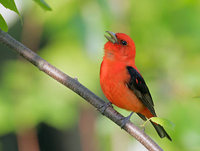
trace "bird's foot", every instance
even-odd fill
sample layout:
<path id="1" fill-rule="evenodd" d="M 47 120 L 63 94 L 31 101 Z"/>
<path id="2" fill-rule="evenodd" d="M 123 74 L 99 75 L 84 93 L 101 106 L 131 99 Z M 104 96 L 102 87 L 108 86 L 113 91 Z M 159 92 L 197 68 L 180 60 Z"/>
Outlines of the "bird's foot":
<path id="1" fill-rule="evenodd" d="M 121 120 L 121 124 L 122 123 L 120 127 L 123 128 L 125 127 L 123 126 L 127 125 L 125 124 L 129 122 L 131 117 L 134 112 L 130 112 L 132 113 L 128 116 L 127 117 L 123 117 Z"/>
<path id="2" fill-rule="evenodd" d="M 105 102 L 105 103 L 97 109 L 100 111 L 103 115 L 105 111 L 108 107 L 112 107 L 112 103 L 110 102 Z"/>

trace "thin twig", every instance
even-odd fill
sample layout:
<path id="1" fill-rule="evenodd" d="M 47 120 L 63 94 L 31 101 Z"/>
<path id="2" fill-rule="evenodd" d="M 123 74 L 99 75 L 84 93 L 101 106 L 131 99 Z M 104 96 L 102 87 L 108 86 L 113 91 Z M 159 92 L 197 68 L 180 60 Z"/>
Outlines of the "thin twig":
<path id="1" fill-rule="evenodd" d="M 88 89 L 76 80 L 72 78 L 58 69 L 52 65 L 50 64 L 28 48 L 21 43 L 16 40 L 8 34 L 7 33 L 0 30 L 0 42 L 6 45 L 17 52 L 27 60 L 33 64 L 42 71 L 49 75 L 51 77 L 67 87 L 79 95 L 96 108 L 98 109 L 103 106 L 105 102 Z M 149 150 L 152 151 L 163 151 L 160 146 L 157 145 L 152 139 L 136 126 L 133 123 L 129 122 L 122 128 L 126 131 L 142 144 Z M 111 107 L 108 107 L 103 114 L 119 126 L 122 125 L 121 120 L 123 116 Z"/>

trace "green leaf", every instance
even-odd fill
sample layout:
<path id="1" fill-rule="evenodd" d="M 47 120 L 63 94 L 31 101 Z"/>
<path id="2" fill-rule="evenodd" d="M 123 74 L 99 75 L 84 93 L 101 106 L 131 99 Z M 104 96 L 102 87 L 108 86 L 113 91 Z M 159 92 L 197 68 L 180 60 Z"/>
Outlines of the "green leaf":
<path id="1" fill-rule="evenodd" d="M 8 27 L 7 24 L 1 14 L 0 15 L 0 27 L 3 31 L 7 32 L 8 31 Z"/>
<path id="2" fill-rule="evenodd" d="M 0 0 L 0 3 L 6 8 L 11 10 L 15 12 L 19 15 L 20 15 L 18 10 L 15 4 L 14 0 Z"/>
<path id="3" fill-rule="evenodd" d="M 43 9 L 50 11 L 52 10 L 50 6 L 43 0 L 33 0 L 40 5 Z"/>
<path id="4" fill-rule="evenodd" d="M 160 126 L 166 127 L 172 130 L 174 130 L 175 124 L 170 121 L 169 120 L 158 117 L 153 117 L 151 118 L 150 119 L 150 120 L 156 123 L 162 125 Z"/>

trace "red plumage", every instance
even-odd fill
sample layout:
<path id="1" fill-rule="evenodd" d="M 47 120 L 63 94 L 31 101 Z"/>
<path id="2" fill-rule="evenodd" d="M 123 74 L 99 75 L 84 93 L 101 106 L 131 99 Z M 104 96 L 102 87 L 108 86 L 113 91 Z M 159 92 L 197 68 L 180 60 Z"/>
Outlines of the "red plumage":
<path id="1" fill-rule="evenodd" d="M 110 102 L 115 105 L 121 108 L 141 114 L 147 118 L 150 118 L 156 116 L 153 101 L 147 86 L 143 78 L 139 72 L 135 64 L 135 56 L 136 54 L 135 45 L 132 39 L 128 35 L 121 33 L 116 33 L 108 32 L 111 37 L 105 36 L 109 41 L 105 44 L 104 49 L 104 55 L 100 71 L 100 81 L 101 87 L 105 95 Z M 156 129 L 160 137 L 165 137 L 165 136 L 171 140 L 171 139 L 162 126 L 158 125 L 159 124 L 152 123 Z"/>

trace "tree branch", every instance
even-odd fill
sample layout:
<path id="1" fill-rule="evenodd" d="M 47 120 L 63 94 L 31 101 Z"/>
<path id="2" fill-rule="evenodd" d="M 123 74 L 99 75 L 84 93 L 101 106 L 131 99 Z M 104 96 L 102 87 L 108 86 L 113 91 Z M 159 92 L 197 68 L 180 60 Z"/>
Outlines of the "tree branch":
<path id="1" fill-rule="evenodd" d="M 16 40 L 8 34 L 0 29 L 0 42 L 6 45 L 17 52 L 27 60 L 33 64 L 42 71 L 49 75 L 51 77 L 67 87 L 79 95 L 96 108 L 99 109 L 103 104 L 104 106 L 105 102 L 88 89 L 76 80 L 72 78 L 58 69 L 52 65 L 50 64 L 28 48 L 21 43 Z M 148 150 L 153 151 L 163 151 L 160 146 L 157 145 L 152 139 L 136 126 L 133 123 L 129 122 L 122 128 L 126 131 L 147 148 Z M 115 123 L 120 126 L 122 124 L 120 119 L 124 118 L 123 117 L 123 116 L 111 107 L 108 107 L 103 114 Z"/>

